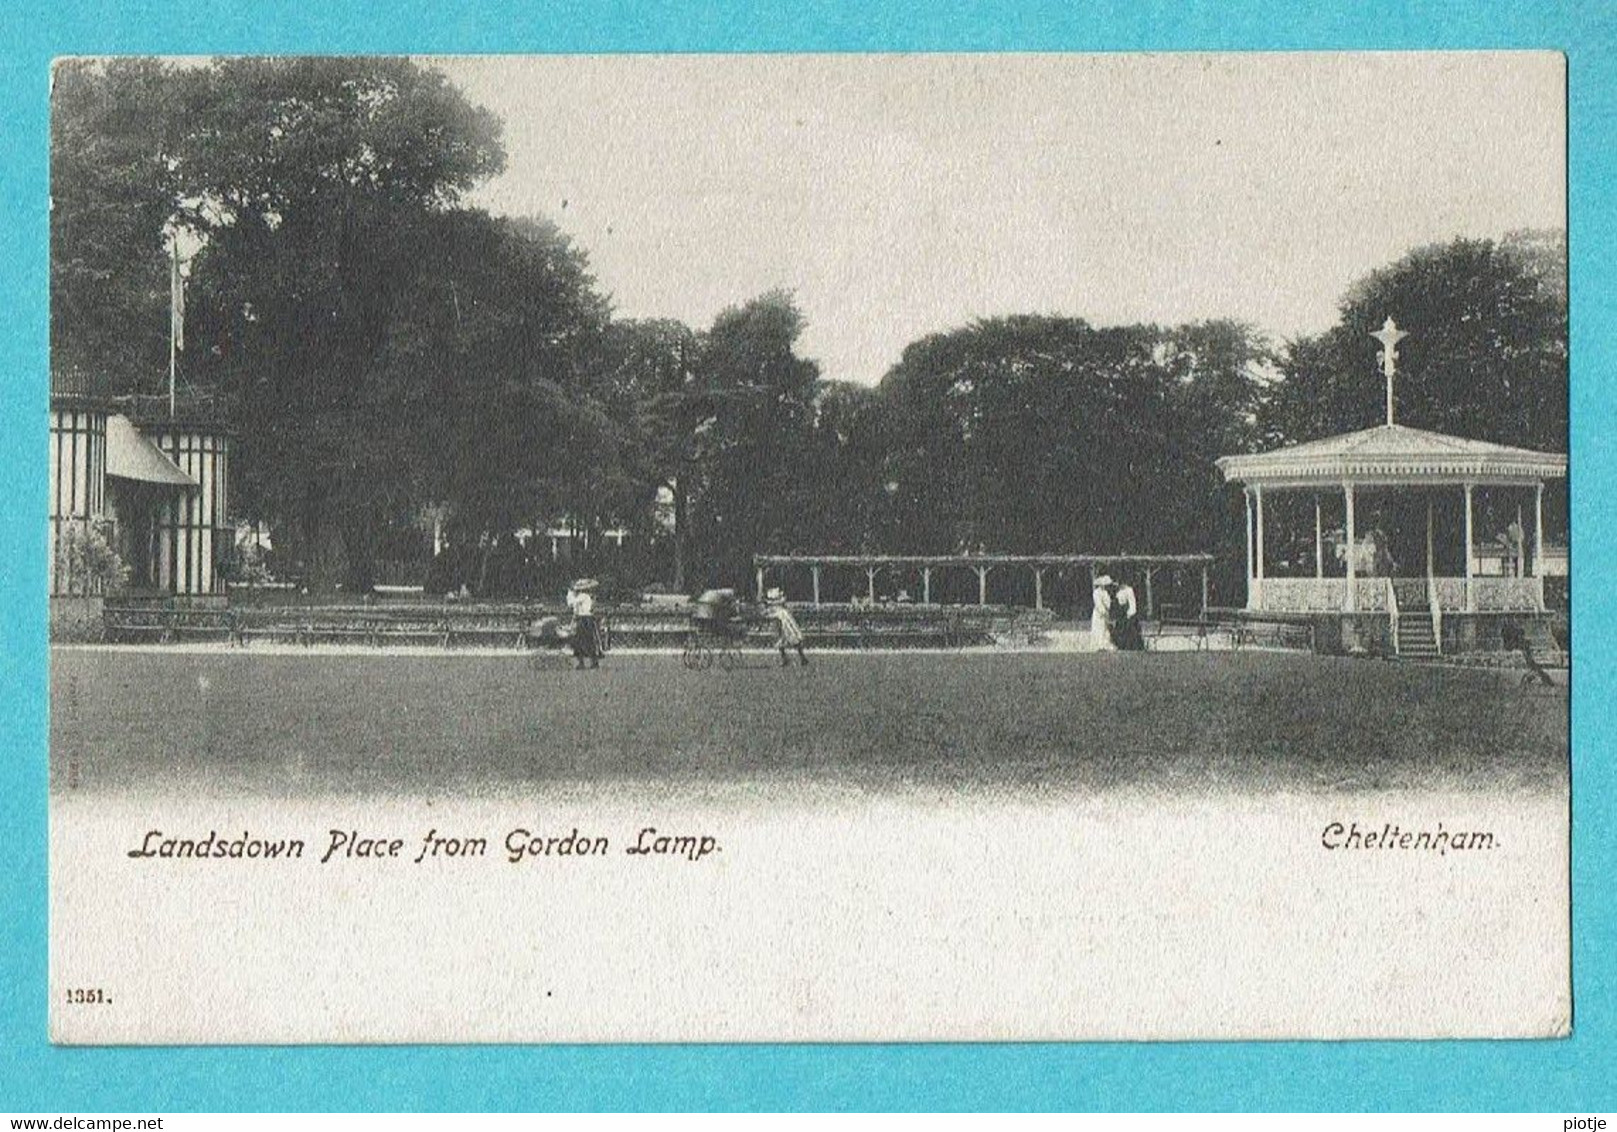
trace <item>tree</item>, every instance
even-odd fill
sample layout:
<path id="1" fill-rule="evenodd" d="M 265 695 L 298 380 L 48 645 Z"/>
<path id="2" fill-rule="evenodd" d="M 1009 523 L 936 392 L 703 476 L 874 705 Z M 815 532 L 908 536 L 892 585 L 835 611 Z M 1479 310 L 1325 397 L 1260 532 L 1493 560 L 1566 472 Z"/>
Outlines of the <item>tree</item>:
<path id="1" fill-rule="evenodd" d="M 368 589 L 375 538 L 390 514 L 409 509 L 409 478 L 401 474 L 399 454 L 417 449 L 405 431 L 424 422 L 405 416 L 397 382 L 389 376 L 387 351 L 395 319 L 418 274 L 442 254 L 443 227 L 433 224 L 473 183 L 503 167 L 496 118 L 469 104 L 441 75 L 401 59 L 309 59 L 227 59 L 185 76 L 185 132 L 178 139 L 175 171 L 181 217 L 205 241 L 193 267 L 199 328 L 210 349 L 187 368 L 194 381 L 226 390 L 234 398 L 239 452 L 238 496 L 249 509 L 293 522 L 318 583 L 343 579 L 351 588 Z"/>
<path id="2" fill-rule="evenodd" d="M 720 313 L 705 337 L 687 419 L 697 419 L 689 471 L 693 542 L 699 563 L 707 577 L 742 586 L 749 575 L 751 554 L 792 548 L 797 519 L 794 510 L 815 413 L 819 366 L 795 352 L 805 322 L 789 292 L 773 291 Z"/>
<path id="3" fill-rule="evenodd" d="M 390 474 L 407 489 L 413 515 L 425 501 L 447 508 L 450 530 L 463 543 L 522 529 L 545 529 L 552 519 L 565 518 L 592 531 L 633 508 L 634 487 L 621 471 L 623 439 L 591 388 L 588 376 L 608 319 L 607 301 L 596 291 L 585 256 L 553 224 L 491 217 L 479 211 L 457 210 L 435 215 L 422 228 L 436 254 L 414 274 L 398 298 L 376 359 L 374 412 L 396 443 L 390 454 L 397 466 Z"/>
<path id="4" fill-rule="evenodd" d="M 108 393 L 159 392 L 167 376 L 169 257 L 164 230 L 176 212 L 178 192 L 173 153 L 181 106 L 180 81 L 173 70 L 159 61 L 122 59 L 100 64 L 85 60 L 63 60 L 53 68 L 51 101 L 50 344 L 53 371 L 62 379 L 75 374 Z"/>
<path id="5" fill-rule="evenodd" d="M 887 415 L 882 397 L 876 388 L 844 382 L 822 381 L 814 403 L 815 415 L 793 501 L 793 542 L 786 550 L 844 554 L 877 551 L 889 545 L 894 535 L 893 483 L 887 477 Z"/>
<path id="6" fill-rule="evenodd" d="M 1289 342 L 1280 367 L 1284 378 L 1270 386 L 1262 406 L 1261 421 L 1265 444 L 1292 443 L 1379 424 L 1385 420 L 1385 391 L 1371 334 L 1390 316 L 1410 335 L 1398 346 L 1395 416 L 1398 423 L 1477 439 L 1561 452 L 1566 446 L 1568 361 L 1565 240 L 1561 233 L 1517 233 L 1501 241 L 1465 239 L 1419 249 L 1356 283 L 1342 299 L 1338 324 L 1320 335 Z"/>
<path id="7" fill-rule="evenodd" d="M 614 320 L 600 337 L 592 386 L 625 438 L 626 473 L 646 491 L 646 505 L 630 513 L 640 518 L 629 526 L 652 544 L 662 535 L 652 515 L 658 492 L 666 490 L 673 501 L 673 527 L 669 533 L 671 581 L 677 589 L 685 588 L 689 556 L 690 494 L 703 429 L 713 420 L 713 401 L 698 378 L 704 342 L 697 333 L 677 319 Z"/>
<path id="8" fill-rule="evenodd" d="M 1251 328 L 1232 323 L 1208 323 L 1170 329 L 1145 326 L 1098 329 L 1077 318 L 1021 316 L 989 320 L 923 339 L 909 347 L 881 384 L 888 447 L 886 481 L 894 498 L 893 549 L 907 553 L 1002 552 L 1163 552 L 1204 548 L 1219 536 L 1218 479 L 1211 460 L 1246 444 L 1267 347 Z"/>

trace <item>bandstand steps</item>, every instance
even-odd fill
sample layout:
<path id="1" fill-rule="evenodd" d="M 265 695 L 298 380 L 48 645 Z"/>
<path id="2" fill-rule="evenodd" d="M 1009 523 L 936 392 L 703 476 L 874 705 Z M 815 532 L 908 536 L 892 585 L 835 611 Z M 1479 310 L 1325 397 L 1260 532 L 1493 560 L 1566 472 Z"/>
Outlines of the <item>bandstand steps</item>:
<path id="1" fill-rule="evenodd" d="M 1436 639 L 1430 614 L 1400 614 L 1398 634 L 1398 655 L 1414 659 L 1438 658 L 1441 654 Z"/>

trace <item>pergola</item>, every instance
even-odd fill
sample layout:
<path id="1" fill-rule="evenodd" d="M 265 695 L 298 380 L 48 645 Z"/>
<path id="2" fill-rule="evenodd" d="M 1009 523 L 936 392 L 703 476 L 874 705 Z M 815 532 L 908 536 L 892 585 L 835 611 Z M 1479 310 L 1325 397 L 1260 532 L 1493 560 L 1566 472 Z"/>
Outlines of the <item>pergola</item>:
<path id="1" fill-rule="evenodd" d="M 1397 612 L 1400 602 L 1433 613 L 1543 610 L 1544 484 L 1567 475 L 1567 456 L 1440 434 L 1393 423 L 1393 378 L 1399 332 L 1390 319 L 1377 336 L 1386 346 L 1381 358 L 1387 378 L 1387 424 L 1264 453 L 1221 457 L 1216 463 L 1227 481 L 1244 484 L 1247 515 L 1248 609 L 1269 612 Z M 1312 570 L 1289 560 L 1279 576 L 1272 576 L 1265 507 L 1284 494 L 1313 496 Z M 1504 576 L 1478 576 L 1477 494 L 1514 496 L 1515 520 L 1506 531 L 1512 569 Z M 1380 501 L 1383 512 L 1401 515 L 1415 531 L 1360 525 L 1357 505 L 1367 496 Z M 1394 560 L 1389 548 L 1395 541 L 1408 548 L 1419 533 L 1425 537 L 1416 554 L 1424 567 L 1418 574 Z M 1323 507 L 1341 499 L 1343 522 L 1326 537 Z M 1524 511 L 1528 495 L 1532 500 L 1532 528 L 1526 530 Z M 1451 533 L 1438 538 L 1439 516 Z M 1425 517 L 1410 520 L 1411 505 Z M 1336 543 L 1331 556 L 1326 555 L 1327 540 Z"/>
<path id="2" fill-rule="evenodd" d="M 922 604 L 931 605 L 931 586 L 934 569 L 969 569 L 976 574 L 978 585 L 978 605 L 988 605 L 988 576 L 994 569 L 1017 568 L 1030 570 L 1034 583 L 1034 603 L 1036 609 L 1044 609 L 1043 582 L 1045 571 L 1053 568 L 1088 567 L 1092 581 L 1105 568 L 1127 565 L 1140 568 L 1145 582 L 1145 611 L 1148 619 L 1154 615 L 1153 575 L 1163 567 L 1199 567 L 1201 578 L 1201 608 L 1204 616 L 1208 607 L 1208 568 L 1214 557 L 1209 554 L 1156 555 L 1128 554 L 1007 555 L 1002 553 L 930 556 L 860 555 L 754 555 L 757 596 L 762 600 L 768 569 L 807 566 L 811 571 L 813 605 L 821 606 L 821 569 L 827 567 L 854 567 L 866 571 L 868 600 L 875 603 L 877 573 L 887 569 L 917 570 L 922 580 Z"/>

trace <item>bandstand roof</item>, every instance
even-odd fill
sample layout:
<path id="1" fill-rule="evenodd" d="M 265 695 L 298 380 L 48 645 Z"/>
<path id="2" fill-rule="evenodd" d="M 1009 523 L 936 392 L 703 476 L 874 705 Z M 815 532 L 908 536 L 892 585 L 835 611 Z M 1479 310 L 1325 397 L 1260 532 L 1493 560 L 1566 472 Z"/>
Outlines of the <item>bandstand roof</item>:
<path id="1" fill-rule="evenodd" d="M 1388 424 L 1262 453 L 1221 457 L 1215 462 L 1228 482 L 1297 484 L 1357 482 L 1376 483 L 1534 483 L 1567 475 L 1567 456 L 1468 439 L 1394 424 Z"/>

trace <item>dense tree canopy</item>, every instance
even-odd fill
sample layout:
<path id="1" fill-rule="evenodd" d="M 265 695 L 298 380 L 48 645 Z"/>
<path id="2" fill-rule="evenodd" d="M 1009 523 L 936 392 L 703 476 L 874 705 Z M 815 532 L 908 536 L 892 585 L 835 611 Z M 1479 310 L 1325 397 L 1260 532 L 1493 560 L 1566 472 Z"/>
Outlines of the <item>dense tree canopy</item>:
<path id="1" fill-rule="evenodd" d="M 167 375 L 169 241 L 176 233 L 189 261 L 189 315 L 180 384 L 226 401 L 236 437 L 233 500 L 242 517 L 267 520 L 313 581 L 366 589 L 389 544 L 422 546 L 422 515 L 461 555 L 451 577 L 484 592 L 531 591 L 536 576 L 510 536 L 519 530 L 628 528 L 635 552 L 610 561 L 640 581 L 745 585 L 755 552 L 1213 552 L 1240 563 L 1242 510 L 1212 464 L 1217 456 L 1375 425 L 1384 415 L 1371 332 L 1390 314 L 1411 334 L 1399 349 L 1398 420 L 1421 427 L 1560 451 L 1566 442 L 1566 251 L 1562 234 L 1527 233 L 1420 249 L 1353 286 L 1335 328 L 1273 348 L 1256 328 L 1231 320 L 1099 328 L 1077 317 L 1021 314 L 941 331 L 912 343 L 876 388 L 829 380 L 800 349 L 805 316 L 789 292 L 767 292 L 720 312 L 710 326 L 615 318 L 582 250 L 550 222 L 491 216 L 462 204 L 466 191 L 503 167 L 499 123 L 433 71 L 402 59 L 238 59 L 184 67 L 152 62 L 64 63 L 55 70 L 52 148 L 51 342 L 56 371 L 94 373 L 114 392 L 159 392 Z"/>
<path id="2" fill-rule="evenodd" d="M 1218 493 L 1210 459 L 1247 446 L 1260 367 L 1269 359 L 1263 341 L 1249 328 L 1226 322 L 1167 329 L 1145 326 L 1099 329 L 1077 319 L 1039 316 L 990 320 L 914 343 L 880 386 L 889 418 L 886 486 L 894 498 L 893 538 L 916 551 L 939 553 L 978 549 L 1030 553 L 1084 548 L 1168 552 L 1208 545 L 1213 517 L 1207 505 Z"/>
<path id="3" fill-rule="evenodd" d="M 151 60 L 117 60 L 100 67 L 85 61 L 65 60 L 56 65 L 52 79 L 50 294 L 50 343 L 53 370 L 60 375 L 80 375 L 117 391 L 159 392 L 168 369 L 169 258 L 165 230 L 176 213 L 179 190 L 173 159 L 172 125 L 179 118 L 181 93 L 168 68 Z"/>
<path id="4" fill-rule="evenodd" d="M 1261 412 L 1265 436 L 1272 443 L 1302 441 L 1384 422 L 1386 389 L 1379 375 L 1376 343 L 1369 336 L 1390 316 L 1410 335 L 1398 345 L 1395 417 L 1402 424 L 1474 438 L 1553 451 L 1566 451 L 1568 344 L 1565 241 L 1561 233 L 1519 233 L 1499 241 L 1466 239 L 1419 249 L 1356 283 L 1342 300 L 1338 324 L 1323 334 L 1290 342 L 1282 362 L 1283 380 L 1272 385 Z"/>

